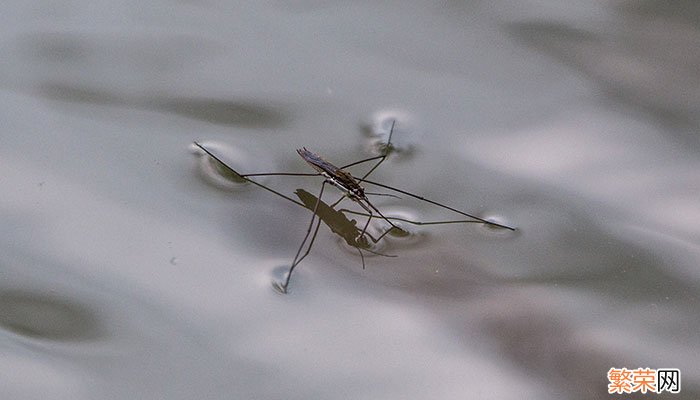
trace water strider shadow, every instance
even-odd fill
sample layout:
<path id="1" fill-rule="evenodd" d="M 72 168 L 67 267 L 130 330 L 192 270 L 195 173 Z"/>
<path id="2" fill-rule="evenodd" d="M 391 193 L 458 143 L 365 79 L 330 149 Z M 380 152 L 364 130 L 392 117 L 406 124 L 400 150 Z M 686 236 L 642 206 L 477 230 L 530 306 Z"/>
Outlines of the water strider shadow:
<path id="1" fill-rule="evenodd" d="M 47 293 L 25 290 L 9 290 L 3 289 L 0 293 L 0 330 L 4 329 L 25 337 L 58 341 L 75 341 L 96 339 L 102 335 L 99 317 L 95 311 L 71 298 L 66 297 L 53 293 Z"/>
<path id="2" fill-rule="evenodd" d="M 148 104 L 150 104 L 159 111 L 171 113 L 220 125 L 256 128 L 260 127 L 277 128 L 287 125 L 290 116 L 279 107 L 275 107 L 252 100 L 232 100 L 209 98 L 181 97 L 157 97 L 149 100 Z"/>
<path id="3" fill-rule="evenodd" d="M 55 101 L 63 101 L 74 103 L 126 108 L 141 109 L 173 114 L 189 118 L 208 122 L 219 125 L 253 128 L 278 128 L 287 124 L 290 119 L 289 113 L 278 107 L 248 99 L 227 99 L 167 96 L 154 95 L 150 96 L 132 96 L 95 87 L 79 85 L 49 82 L 39 85 L 38 94 L 43 97 Z"/>
<path id="4" fill-rule="evenodd" d="M 324 224 L 330 228 L 332 232 L 340 237 L 350 246 L 361 249 L 366 249 L 371 247 L 367 238 L 368 232 L 363 237 L 359 238 L 361 231 L 358 227 L 356 219 L 351 220 L 342 212 L 336 210 L 323 201 L 319 201 L 316 210 L 316 215 Z M 312 212 L 313 212 L 319 198 L 301 188 L 295 191 L 296 196 L 300 199 L 304 206 Z"/>
<path id="5" fill-rule="evenodd" d="M 18 73 L 0 77 L 0 86 L 16 88 L 49 100 L 84 105 L 97 105 L 117 108 L 155 111 L 208 122 L 219 125 L 249 128 L 279 128 L 288 124 L 292 116 L 288 105 L 273 102 L 268 98 L 255 98 L 239 95 L 235 97 L 199 96 L 186 92 L 172 93 L 168 88 L 173 87 L 171 80 L 180 80 L 223 49 L 219 43 L 192 35 L 166 34 L 99 34 L 95 33 L 45 31 L 22 35 L 10 42 L 0 42 L 0 50 L 10 54 L 9 61 Z M 94 110 L 75 108 L 70 111 L 94 115 Z"/>
<path id="6" fill-rule="evenodd" d="M 624 1 L 613 3 L 615 8 L 620 14 L 655 18 L 664 21 L 671 21 L 683 23 L 696 27 L 700 27 L 700 3 L 695 0 L 676 0 L 672 2 L 665 2 L 657 0 L 622 0 Z"/>
<path id="7" fill-rule="evenodd" d="M 136 105 L 126 97 L 116 92 L 111 92 L 107 90 L 87 86 L 50 82 L 44 82 L 37 87 L 37 94 L 46 99 L 54 101 L 64 101 L 72 103 L 89 104 L 104 106 L 119 107 L 133 107 Z"/>

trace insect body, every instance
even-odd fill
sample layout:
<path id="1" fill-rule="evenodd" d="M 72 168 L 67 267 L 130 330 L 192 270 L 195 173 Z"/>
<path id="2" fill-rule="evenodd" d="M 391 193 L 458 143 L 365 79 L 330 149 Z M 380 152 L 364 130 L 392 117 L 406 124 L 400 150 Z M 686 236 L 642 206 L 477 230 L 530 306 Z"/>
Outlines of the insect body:
<path id="1" fill-rule="evenodd" d="M 373 210 L 392 226 L 392 228 L 401 229 L 396 226 L 388 219 L 370 202 L 365 193 L 364 189 L 352 175 L 352 174 L 338 167 L 327 161 L 317 154 L 310 151 L 304 147 L 303 149 L 297 149 L 297 153 L 311 166 L 327 179 L 325 181 L 334 186 L 345 193 L 346 196 L 357 203 L 369 213 L 369 217 L 359 237 L 364 235 L 369 224 L 374 215 Z M 338 205 L 337 201 L 334 205 Z"/>
<path id="2" fill-rule="evenodd" d="M 303 149 L 297 149 L 297 153 L 311 166 L 327 179 L 328 182 L 342 191 L 346 192 L 352 200 L 363 200 L 367 201 L 364 190 L 350 173 L 339 168 L 327 161 L 317 154 L 310 151 L 304 147 Z"/>

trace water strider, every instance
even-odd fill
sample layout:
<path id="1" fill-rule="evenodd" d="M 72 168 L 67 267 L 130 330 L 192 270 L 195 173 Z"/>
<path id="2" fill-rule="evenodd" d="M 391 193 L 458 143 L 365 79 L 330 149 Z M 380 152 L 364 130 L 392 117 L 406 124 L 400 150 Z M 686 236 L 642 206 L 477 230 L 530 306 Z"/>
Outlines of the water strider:
<path id="1" fill-rule="evenodd" d="M 387 142 L 381 155 L 360 160 L 340 167 L 336 166 L 315 153 L 305 148 L 297 149 L 298 155 L 314 169 L 317 173 L 300 173 L 276 172 L 241 174 L 227 165 L 205 147 L 196 142 L 194 144 L 234 174 L 242 179 L 312 211 L 312 216 L 303 239 L 283 282 L 274 284 L 279 291 L 286 294 L 293 270 L 309 253 L 317 235 L 321 221 L 325 222 L 335 233 L 339 232 L 328 216 L 334 213 L 340 214 L 344 212 L 367 217 L 362 230 L 357 229 L 354 221 L 349 221 L 346 217 L 338 219 L 344 227 L 342 236 L 349 245 L 355 247 L 360 254 L 364 268 L 363 250 L 380 255 L 394 257 L 369 250 L 368 236 L 375 243 L 382 239 L 385 235 L 394 230 L 403 231 L 391 221 L 395 220 L 417 225 L 429 225 L 463 223 L 481 223 L 495 227 L 513 231 L 515 228 L 483 219 L 410 192 L 366 179 L 385 161 L 392 149 L 391 141 L 396 121 L 393 121 Z M 381 211 L 369 201 L 368 195 L 389 196 L 398 197 L 390 194 L 366 192 L 362 184 L 369 184 L 396 192 L 440 207 L 470 218 L 470 220 L 456 220 L 425 222 L 383 216 Z M 256 176 L 320 176 L 325 177 L 312 208 L 308 199 L 314 197 L 305 191 L 296 191 L 301 202 L 251 179 Z M 376 238 L 367 233 L 367 228 L 376 214 L 391 226 Z M 343 192 L 343 196 L 330 206 L 321 201 L 327 183 Z M 359 179 L 345 169 L 364 163 L 377 160 L 376 164 Z M 335 211 L 334 209 L 344 198 L 348 198 L 362 207 L 367 214 L 345 209 Z"/>

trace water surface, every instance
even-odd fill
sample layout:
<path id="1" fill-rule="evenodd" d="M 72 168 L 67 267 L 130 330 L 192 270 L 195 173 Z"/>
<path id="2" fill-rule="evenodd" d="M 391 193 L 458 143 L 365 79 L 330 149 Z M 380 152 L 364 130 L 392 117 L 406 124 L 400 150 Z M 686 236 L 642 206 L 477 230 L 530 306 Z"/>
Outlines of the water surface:
<path id="1" fill-rule="evenodd" d="M 606 373 L 612 367 L 681 369 L 682 393 L 650 396 L 698 399 L 700 249 L 699 160 L 700 10 L 693 2 L 386 2 L 382 4 L 311 1 L 241 3 L 217 1 L 8 2 L 1 19 L 0 99 L 2 118 L 0 229 L 0 397 L 11 399 L 255 398 L 516 399 L 609 399 Z M 288 296 L 275 292 L 272 286 L 292 260 L 311 217 L 309 210 L 251 185 L 233 184 L 191 145 L 199 140 L 241 172 L 310 171 L 294 150 L 305 146 L 340 165 L 376 155 L 376 136 L 395 118 L 394 152 L 371 178 L 518 228 L 514 234 L 477 225 L 409 226 L 410 236 L 390 236 L 377 245 L 380 252 L 398 257 L 366 256 L 364 270 L 358 253 L 324 223 L 311 252 L 295 273 Z M 457 217 L 450 212 L 403 196 L 372 199 L 385 214 L 429 222 Z M 298 200 L 294 192 L 317 196 L 320 179 L 267 177 L 258 180 Z M 325 188 L 329 204 L 341 193 Z"/>

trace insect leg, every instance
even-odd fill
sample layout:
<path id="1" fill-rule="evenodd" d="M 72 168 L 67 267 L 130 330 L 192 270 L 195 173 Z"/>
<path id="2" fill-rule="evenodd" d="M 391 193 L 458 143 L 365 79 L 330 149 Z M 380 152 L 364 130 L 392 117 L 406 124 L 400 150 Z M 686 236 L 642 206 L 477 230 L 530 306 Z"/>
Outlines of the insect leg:
<path id="1" fill-rule="evenodd" d="M 481 224 L 484 222 L 477 220 L 455 220 L 433 221 L 417 221 L 404 218 L 396 217 L 387 217 L 388 220 L 395 221 L 399 221 L 407 223 L 414 225 L 438 225 L 455 224 L 476 223 Z M 351 214 L 368 217 L 368 214 L 344 208 L 337 211 Z"/>
<path id="2" fill-rule="evenodd" d="M 339 200 L 338 200 L 331 205 L 330 204 L 330 208 L 334 208 L 343 200 L 348 196 L 344 195 L 340 197 Z"/>
<path id="3" fill-rule="evenodd" d="M 365 267 L 365 264 L 364 255 L 362 251 L 358 246 L 357 249 L 360 255 L 362 264 L 362 268 L 364 271 Z"/>
<path id="4" fill-rule="evenodd" d="M 484 219 L 464 212 L 451 207 L 412 193 L 396 188 L 376 182 L 372 181 L 363 178 L 357 180 L 359 181 L 374 185 L 390 190 L 412 197 L 454 212 L 459 214 L 473 219 L 485 224 L 502 228 L 513 231 L 517 230 L 515 228 L 505 225 L 489 221 Z"/>
<path id="5" fill-rule="evenodd" d="M 234 169 L 228 165 L 206 148 L 197 142 L 193 142 L 197 146 L 209 156 L 234 174 L 240 177 L 250 183 L 298 205 L 304 207 L 303 204 L 273 189 L 248 178 L 251 176 L 266 176 L 270 175 L 297 176 L 317 176 L 320 174 L 275 173 L 244 174 L 240 174 Z"/>
<path id="6" fill-rule="evenodd" d="M 306 176 L 310 177 L 315 176 L 319 176 L 322 174 L 318 173 L 299 173 L 277 172 L 268 172 L 266 173 L 257 173 L 241 174 L 237 174 L 241 177 L 244 178 L 258 176 Z"/>
<path id="7" fill-rule="evenodd" d="M 320 218 L 319 218 L 308 246 L 305 252 L 300 256 L 305 244 L 311 233 L 314 223 L 316 220 L 318 208 L 321 201 L 321 198 L 327 181 L 323 181 L 312 215 L 312 217 L 303 240 L 295 256 L 292 264 L 289 269 L 284 284 L 280 287 L 285 294 L 291 278 L 292 273 L 295 268 L 309 253 L 317 235 L 320 225 Z"/>
<path id="8" fill-rule="evenodd" d="M 391 140 L 393 133 L 396 120 L 395 119 L 392 123 L 390 132 L 388 140 L 382 156 L 380 157 L 378 162 L 362 177 L 362 180 L 366 178 L 384 162 L 390 151 L 391 147 Z"/>
<path id="9" fill-rule="evenodd" d="M 371 209 L 370 209 L 361 202 L 357 201 L 369 214 L 369 215 L 365 224 L 361 232 L 358 236 L 358 238 L 360 238 L 364 236 L 371 220 L 373 218 L 373 214 Z"/>
<path id="10" fill-rule="evenodd" d="M 394 228 L 401 230 L 401 228 L 392 223 L 391 220 L 384 216 L 383 213 L 372 204 L 369 201 L 365 200 L 369 206 L 387 222 Z M 370 214 L 370 218 L 372 217 L 372 213 L 369 209 L 365 207 L 365 211 L 366 210 L 371 213 Z"/>
<path id="11" fill-rule="evenodd" d="M 388 141 L 385 149 L 382 155 L 360 160 L 343 166 L 339 169 L 343 169 L 363 163 L 375 160 L 381 160 L 363 177 L 366 177 L 378 167 L 384 160 L 388 155 L 391 144 L 391 138 L 393 133 L 394 127 L 396 120 L 393 120 L 390 132 Z"/>
<path id="12" fill-rule="evenodd" d="M 366 200 L 364 201 L 368 204 L 366 205 L 361 201 L 356 202 L 361 205 L 368 213 L 368 219 L 361 233 L 358 237 L 361 237 L 365 235 L 366 231 L 371 220 L 374 216 L 373 210 L 384 220 L 391 225 L 391 228 L 376 240 L 375 243 L 389 231 L 394 228 L 399 230 L 403 230 L 394 224 L 391 220 L 384 216 L 383 213 L 372 204 Z"/>

